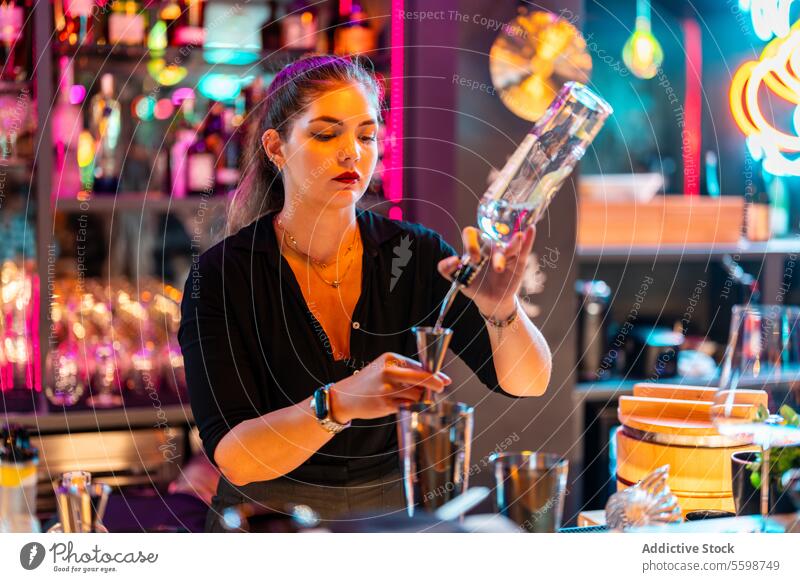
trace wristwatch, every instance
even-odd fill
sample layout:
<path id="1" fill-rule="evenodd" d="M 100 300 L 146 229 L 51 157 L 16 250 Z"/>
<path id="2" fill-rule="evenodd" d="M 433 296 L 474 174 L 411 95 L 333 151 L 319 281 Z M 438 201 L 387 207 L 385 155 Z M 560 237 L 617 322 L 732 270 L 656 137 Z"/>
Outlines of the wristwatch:
<path id="1" fill-rule="evenodd" d="M 331 409 L 330 389 L 333 384 L 332 382 L 319 388 L 315 391 L 310 403 L 311 409 L 320 425 L 329 432 L 336 434 L 349 427 L 351 423 L 342 424 L 335 421 L 332 416 Z"/>

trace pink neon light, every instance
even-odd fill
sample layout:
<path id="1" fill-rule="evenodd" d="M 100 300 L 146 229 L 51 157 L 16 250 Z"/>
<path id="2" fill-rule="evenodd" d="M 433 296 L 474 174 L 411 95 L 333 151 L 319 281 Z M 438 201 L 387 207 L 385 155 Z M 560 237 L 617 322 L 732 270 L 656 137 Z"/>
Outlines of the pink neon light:
<path id="1" fill-rule="evenodd" d="M 42 368 L 41 363 L 39 319 L 41 315 L 40 312 L 40 280 L 38 274 L 31 275 L 32 283 L 32 304 L 30 332 L 33 340 L 33 386 L 36 392 L 41 392 L 42 388 Z"/>
<path id="2" fill-rule="evenodd" d="M 390 209 L 390 217 L 402 218 L 402 209 L 399 205 L 403 197 L 403 96 L 404 74 L 404 20 L 401 16 L 404 12 L 404 0 L 392 0 L 390 63 L 390 107 L 385 159 L 385 187 L 386 197 L 394 204 Z"/>
<path id="3" fill-rule="evenodd" d="M 351 14 L 352 10 L 352 0 L 340 0 L 339 5 L 339 16 L 347 16 Z"/>
<path id="4" fill-rule="evenodd" d="M 702 33 L 696 20 L 688 18 L 683 20 L 682 24 L 686 57 L 686 91 L 684 107 L 684 131 L 682 151 L 684 171 L 683 191 L 686 196 L 698 196 L 700 192 L 700 168 L 702 128 Z"/>

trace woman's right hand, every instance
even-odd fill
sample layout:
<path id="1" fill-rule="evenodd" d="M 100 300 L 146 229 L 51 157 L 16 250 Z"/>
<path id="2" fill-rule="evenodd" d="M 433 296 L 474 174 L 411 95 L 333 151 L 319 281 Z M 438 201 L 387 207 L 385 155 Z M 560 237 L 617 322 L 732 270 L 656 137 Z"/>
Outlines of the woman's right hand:
<path id="1" fill-rule="evenodd" d="M 358 372 L 345 379 L 335 383 L 331 388 L 331 414 L 338 423 L 346 423 L 354 419 L 368 419 L 379 418 L 395 413 L 400 405 L 420 401 L 426 388 L 439 393 L 453 381 L 443 372 L 433 374 L 425 370 L 419 362 L 396 353 L 388 352 L 381 355 Z"/>

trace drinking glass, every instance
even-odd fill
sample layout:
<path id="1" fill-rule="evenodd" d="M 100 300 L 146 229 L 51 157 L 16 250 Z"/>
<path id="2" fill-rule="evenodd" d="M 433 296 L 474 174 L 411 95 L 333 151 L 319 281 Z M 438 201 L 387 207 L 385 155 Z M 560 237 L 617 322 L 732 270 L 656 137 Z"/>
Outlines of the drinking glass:
<path id="1" fill-rule="evenodd" d="M 505 452 L 492 454 L 489 459 L 493 466 L 496 486 L 495 504 L 497 512 L 507 517 L 519 525 L 526 532 L 556 532 L 560 528 L 564 505 L 568 472 L 568 461 L 556 454 L 538 452 L 524 451 L 520 453 Z"/>

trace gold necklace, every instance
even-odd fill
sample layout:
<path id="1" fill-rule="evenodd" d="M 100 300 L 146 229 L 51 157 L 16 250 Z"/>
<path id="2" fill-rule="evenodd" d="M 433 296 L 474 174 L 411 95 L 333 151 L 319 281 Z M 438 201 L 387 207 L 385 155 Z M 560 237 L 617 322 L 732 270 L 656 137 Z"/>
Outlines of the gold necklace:
<path id="1" fill-rule="evenodd" d="M 276 216 L 275 221 L 294 247 L 293 250 L 305 259 L 308 265 L 309 261 L 312 265 L 312 269 L 323 282 L 334 288 L 338 288 L 348 273 L 355 259 L 355 255 L 351 258 L 347 266 L 339 278 L 330 281 L 326 279 L 314 265 L 319 265 L 323 270 L 329 266 L 325 263 L 317 260 L 299 249 L 297 242 L 294 236 L 289 233 L 278 216 Z M 352 250 L 356 244 L 357 240 L 358 228 L 356 227 L 351 243 L 346 250 L 342 257 L 346 257 Z M 338 259 L 336 263 L 338 267 Z"/>

